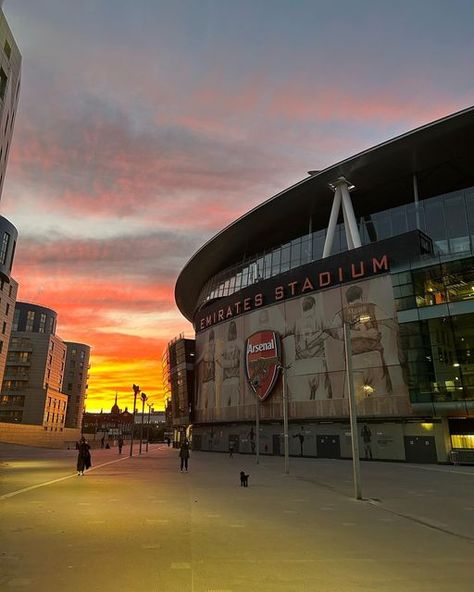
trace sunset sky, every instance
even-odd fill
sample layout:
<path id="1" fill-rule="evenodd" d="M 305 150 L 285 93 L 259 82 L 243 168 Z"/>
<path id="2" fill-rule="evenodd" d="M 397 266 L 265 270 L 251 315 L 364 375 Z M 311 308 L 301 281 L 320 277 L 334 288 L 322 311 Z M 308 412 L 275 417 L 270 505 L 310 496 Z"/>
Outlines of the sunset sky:
<path id="1" fill-rule="evenodd" d="M 158 408 L 162 406 L 161 357 L 165 344 L 182 331 L 192 337 L 192 326 L 182 318 L 174 303 L 174 283 L 183 265 L 208 238 L 250 208 L 306 176 L 308 170 L 321 169 L 376 143 L 473 104 L 474 4 L 471 0 L 362 1 L 238 0 L 5 0 L 3 9 L 23 57 L 22 89 L 0 212 L 17 226 L 20 237 L 12 276 L 20 283 L 18 299 L 50 307 L 58 312 L 58 334 L 62 339 L 89 343 L 92 350 L 87 410 L 109 410 L 118 390 L 120 407 L 132 406 L 132 383 L 138 383 Z"/>

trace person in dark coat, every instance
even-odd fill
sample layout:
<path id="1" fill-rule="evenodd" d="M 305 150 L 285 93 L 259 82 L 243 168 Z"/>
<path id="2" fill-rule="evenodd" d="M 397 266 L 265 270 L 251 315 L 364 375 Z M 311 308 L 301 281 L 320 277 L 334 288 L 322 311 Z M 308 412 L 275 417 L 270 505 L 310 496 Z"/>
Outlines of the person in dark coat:
<path id="1" fill-rule="evenodd" d="M 82 437 L 79 442 L 77 447 L 78 451 L 77 466 L 78 475 L 84 475 L 84 470 L 91 468 L 91 461 L 90 446 L 84 437 Z"/>
<path id="2" fill-rule="evenodd" d="M 120 435 L 118 439 L 118 448 L 119 454 L 122 454 L 122 450 L 124 442 L 124 440 L 122 436 Z"/>
<path id="3" fill-rule="evenodd" d="M 181 460 L 181 473 L 183 470 L 183 466 L 187 472 L 188 470 L 188 460 L 190 455 L 189 450 L 189 443 L 186 439 L 181 445 L 180 447 L 179 456 Z"/>

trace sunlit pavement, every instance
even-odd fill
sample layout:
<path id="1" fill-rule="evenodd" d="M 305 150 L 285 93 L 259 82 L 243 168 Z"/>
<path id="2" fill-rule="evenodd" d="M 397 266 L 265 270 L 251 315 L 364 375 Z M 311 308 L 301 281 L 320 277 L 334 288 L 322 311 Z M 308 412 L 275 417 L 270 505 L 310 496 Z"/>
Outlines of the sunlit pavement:
<path id="1" fill-rule="evenodd" d="M 283 475 L 283 458 L 263 457 L 259 466 L 251 456 L 196 452 L 191 455 L 189 473 L 180 473 L 177 450 L 160 445 L 152 445 L 149 452 L 139 457 L 118 456 L 116 449 L 93 451 L 93 469 L 81 478 L 74 473 L 76 451 L 48 451 L 0 444 L 1 466 L 0 493 L 0 590 L 14 590 L 86 592 L 159 591 L 235 592 L 239 591 L 394 592 L 472 591 L 474 571 L 474 467 L 451 467 L 389 463 L 362 463 L 364 501 L 352 500 L 351 462 L 290 458 L 290 476 Z M 240 488 L 239 470 L 250 473 L 249 488 Z"/>

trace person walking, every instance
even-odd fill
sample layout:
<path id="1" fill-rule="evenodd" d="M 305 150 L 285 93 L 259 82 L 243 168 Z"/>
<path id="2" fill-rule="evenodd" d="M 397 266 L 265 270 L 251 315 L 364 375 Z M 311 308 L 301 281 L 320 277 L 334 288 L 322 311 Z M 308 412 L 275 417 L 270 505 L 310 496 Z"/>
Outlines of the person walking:
<path id="1" fill-rule="evenodd" d="M 189 444 L 188 440 L 183 440 L 185 441 L 181 444 L 179 452 L 179 456 L 181 461 L 181 473 L 183 470 L 184 467 L 187 473 L 188 470 L 188 460 L 190 455 L 189 450 Z"/>
<path id="2" fill-rule="evenodd" d="M 231 458 L 233 457 L 234 447 L 234 443 L 232 440 L 229 444 L 229 457 Z"/>
<path id="3" fill-rule="evenodd" d="M 362 430 L 361 435 L 363 439 L 365 456 L 365 459 L 368 460 L 370 455 L 370 460 L 372 460 L 373 459 L 371 443 L 371 438 L 372 434 L 370 429 L 367 424 L 365 424 Z"/>
<path id="4" fill-rule="evenodd" d="M 78 455 L 77 460 L 77 472 L 78 476 L 84 475 L 84 471 L 90 468 L 92 463 L 91 462 L 90 446 L 86 440 L 83 436 L 77 444 Z"/>
<path id="5" fill-rule="evenodd" d="M 119 454 L 122 454 L 122 450 L 124 441 L 122 435 L 120 435 L 118 439 L 118 448 Z"/>

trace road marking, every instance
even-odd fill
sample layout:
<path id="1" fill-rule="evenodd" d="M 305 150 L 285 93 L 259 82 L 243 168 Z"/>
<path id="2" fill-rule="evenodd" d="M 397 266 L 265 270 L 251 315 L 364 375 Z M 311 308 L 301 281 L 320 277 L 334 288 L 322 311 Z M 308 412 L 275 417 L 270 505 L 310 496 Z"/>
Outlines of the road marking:
<path id="1" fill-rule="evenodd" d="M 422 470 L 436 472 L 441 472 L 450 475 L 466 475 L 474 477 L 474 472 L 470 472 L 454 469 L 450 470 L 438 468 L 431 467 L 417 466 L 405 465 L 404 469 L 405 468 L 418 470 Z"/>
<path id="2" fill-rule="evenodd" d="M 32 583 L 32 579 L 22 578 L 17 578 L 10 580 L 7 582 L 7 586 L 16 587 L 23 587 L 28 586 Z"/>
<path id="3" fill-rule="evenodd" d="M 39 488 L 73 478 L 78 478 L 76 471 L 72 474 L 49 481 L 38 484 L 21 489 L 16 491 L 1 495 L 0 497 L 0 501 L 3 500 L 8 499 L 22 493 L 25 493 Z M 115 460 L 100 464 L 90 468 L 89 471 L 93 471 L 105 466 L 126 460 L 131 457 L 123 457 Z M 38 501 L 32 501 L 31 503 L 43 503 Z"/>
<path id="4" fill-rule="evenodd" d="M 150 545 L 144 545 L 141 547 L 145 550 L 153 550 L 161 548 L 159 544 L 152 544 Z"/>

